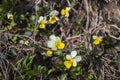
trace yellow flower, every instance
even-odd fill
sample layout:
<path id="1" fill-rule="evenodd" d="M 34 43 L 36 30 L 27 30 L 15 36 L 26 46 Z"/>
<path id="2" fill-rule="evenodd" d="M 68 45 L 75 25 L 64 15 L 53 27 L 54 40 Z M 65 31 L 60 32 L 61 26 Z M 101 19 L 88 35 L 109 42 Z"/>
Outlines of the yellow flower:
<path id="1" fill-rule="evenodd" d="M 69 13 L 70 7 L 66 7 L 66 8 L 61 10 L 61 15 L 67 17 L 69 17 Z"/>
<path id="2" fill-rule="evenodd" d="M 49 22 L 52 24 L 56 23 L 59 19 L 58 19 L 57 15 L 60 13 L 56 10 L 52 10 L 54 11 L 51 11 L 49 15 L 50 15 L 50 16 Z"/>
<path id="3" fill-rule="evenodd" d="M 95 45 L 99 45 L 102 41 L 102 37 L 94 36 L 93 37 L 93 44 Z"/>
<path id="4" fill-rule="evenodd" d="M 57 22 L 57 20 L 60 20 L 55 16 L 51 16 L 53 17 L 50 17 L 49 21 L 52 25 L 53 24 Z"/>
<path id="5" fill-rule="evenodd" d="M 47 56 L 50 56 L 54 53 L 50 50 L 48 50 L 46 53 Z"/>
<path id="6" fill-rule="evenodd" d="M 47 21 L 46 22 L 46 17 L 40 16 L 38 20 L 39 26 L 39 28 L 44 29 L 46 25 Z"/>
<path id="7" fill-rule="evenodd" d="M 75 67 L 77 66 L 77 62 L 81 61 L 82 60 L 81 56 L 75 56 L 77 55 L 77 51 L 72 51 L 70 55 L 66 55 L 66 60 L 64 62 L 65 67 L 68 69 L 72 67 L 72 66 Z"/>
<path id="8" fill-rule="evenodd" d="M 52 35 L 48 38 L 51 39 L 47 41 L 47 47 L 48 47 L 54 50 L 61 49 L 62 49 L 66 46 L 65 45 L 61 40 L 60 38 L 55 36 L 56 35 Z"/>
<path id="9" fill-rule="evenodd" d="M 12 20 L 13 18 L 13 14 L 9 13 L 7 14 L 7 18 Z"/>
<path id="10" fill-rule="evenodd" d="M 53 52 L 51 50 L 47 50 L 47 51 L 42 53 L 42 55 L 51 56 L 52 56 Z"/>

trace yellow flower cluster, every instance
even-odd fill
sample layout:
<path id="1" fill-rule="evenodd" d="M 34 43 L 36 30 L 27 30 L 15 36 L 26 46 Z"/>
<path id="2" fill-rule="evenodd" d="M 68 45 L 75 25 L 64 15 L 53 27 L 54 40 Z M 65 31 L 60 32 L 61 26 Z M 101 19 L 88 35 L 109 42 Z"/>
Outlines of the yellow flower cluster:
<path id="1" fill-rule="evenodd" d="M 56 10 L 54 10 L 50 12 L 49 16 L 49 20 L 47 22 L 46 17 L 40 16 L 38 20 L 39 26 L 39 28 L 44 29 L 47 23 L 54 24 L 60 19 L 57 17 L 59 14 L 60 13 Z M 65 17 L 69 17 L 69 15 L 70 7 L 66 7 L 66 8 L 61 10 L 61 15 Z"/>
<path id="2" fill-rule="evenodd" d="M 61 40 L 61 38 L 57 36 L 56 36 L 53 34 L 49 36 L 49 40 L 47 42 L 47 47 L 51 49 L 52 50 L 48 50 L 42 54 L 45 54 L 47 56 L 52 56 L 54 50 L 57 51 L 55 50 L 60 50 L 64 49 L 65 45 Z M 70 55 L 66 55 L 65 60 L 63 63 L 65 67 L 65 68 L 70 69 L 73 65 L 73 67 L 77 66 L 77 62 L 81 61 L 82 60 L 81 56 L 77 56 L 77 51 L 72 51 Z M 50 12 L 49 16 L 49 20 L 47 22 L 46 17 L 43 17 L 41 16 L 38 21 L 39 25 L 40 28 L 44 29 L 46 24 L 47 23 L 54 24 L 60 19 L 56 16 L 58 16 L 59 12 L 55 10 L 54 10 Z M 66 8 L 61 10 L 61 13 L 62 17 L 66 17 L 65 18 L 69 17 L 69 15 L 70 7 L 66 7 Z"/>

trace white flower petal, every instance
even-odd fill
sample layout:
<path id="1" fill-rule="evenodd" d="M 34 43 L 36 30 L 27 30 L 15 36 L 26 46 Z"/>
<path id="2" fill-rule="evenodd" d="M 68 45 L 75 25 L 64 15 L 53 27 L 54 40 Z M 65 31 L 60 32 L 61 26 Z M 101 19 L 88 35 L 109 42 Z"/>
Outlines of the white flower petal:
<path id="1" fill-rule="evenodd" d="M 73 58 L 77 55 L 77 51 L 72 51 L 71 54 L 72 58 Z"/>
<path id="2" fill-rule="evenodd" d="M 48 41 L 47 42 L 47 47 L 52 48 L 54 48 L 55 42 L 51 40 L 50 40 Z"/>
<path id="3" fill-rule="evenodd" d="M 66 59 L 69 60 L 73 59 L 72 58 L 71 55 L 66 55 Z"/>
<path id="4" fill-rule="evenodd" d="M 40 16 L 38 20 L 38 23 L 42 21 L 44 18 L 43 16 Z"/>
<path id="5" fill-rule="evenodd" d="M 56 16 L 60 13 L 56 10 L 53 10 L 52 13 L 51 11 L 49 15 L 52 16 Z"/>
<path id="6" fill-rule="evenodd" d="M 46 22 L 46 17 L 47 16 L 43 17 L 43 19 L 46 23 L 47 21 Z"/>
<path id="7" fill-rule="evenodd" d="M 38 20 L 38 24 L 39 23 L 42 21 L 45 21 L 43 22 L 47 23 L 46 18 L 47 17 L 40 16 Z"/>
<path id="8" fill-rule="evenodd" d="M 59 18 L 57 17 L 55 17 L 58 22 Z"/>
<path id="9" fill-rule="evenodd" d="M 98 36 L 93 36 L 93 39 L 96 39 L 97 37 Z"/>
<path id="10" fill-rule="evenodd" d="M 102 36 L 98 37 L 102 39 L 103 37 Z"/>
<path id="11" fill-rule="evenodd" d="M 47 53 L 43 52 L 42 55 L 45 55 Z"/>
<path id="12" fill-rule="evenodd" d="M 65 17 L 69 17 L 69 13 L 65 15 Z"/>
<path id="13" fill-rule="evenodd" d="M 68 12 L 71 8 L 70 7 L 66 7 L 66 9 Z"/>
<path id="14" fill-rule="evenodd" d="M 61 41 L 60 37 L 56 37 L 56 40 L 59 40 L 61 43 Z"/>
<path id="15" fill-rule="evenodd" d="M 49 39 L 52 40 L 56 41 L 54 40 L 56 40 L 56 36 L 53 34 L 54 35 L 50 35 Z"/>
<path id="16" fill-rule="evenodd" d="M 75 61 L 73 61 L 73 66 L 76 67 L 77 66 L 77 62 Z"/>
<path id="17" fill-rule="evenodd" d="M 74 61 L 78 62 L 82 60 L 82 57 L 80 56 L 76 56 L 74 59 Z"/>

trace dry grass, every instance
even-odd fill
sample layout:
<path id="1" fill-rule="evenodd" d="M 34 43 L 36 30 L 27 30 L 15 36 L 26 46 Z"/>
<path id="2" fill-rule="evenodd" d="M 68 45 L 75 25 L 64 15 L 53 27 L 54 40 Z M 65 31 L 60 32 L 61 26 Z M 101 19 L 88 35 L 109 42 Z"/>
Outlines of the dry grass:
<path id="1" fill-rule="evenodd" d="M 88 73 L 92 74 L 94 78 L 92 79 L 96 80 L 100 79 L 101 80 L 119 80 L 120 78 L 120 38 L 118 38 L 120 35 L 120 1 L 118 0 L 39 0 L 40 2 L 35 1 L 31 0 L 20 0 L 20 2 L 15 1 L 20 5 L 21 3 L 24 11 L 25 8 L 24 14 L 25 12 L 26 16 L 29 12 L 28 16 L 32 14 L 35 14 L 37 19 L 38 18 L 39 12 L 36 11 L 36 6 L 40 7 L 44 7 L 47 5 L 51 6 L 49 11 L 44 10 L 45 14 L 44 15 L 48 14 L 51 10 L 56 9 L 59 11 L 66 6 L 70 6 L 72 9 L 71 8 L 69 19 L 65 20 L 59 20 L 61 21 L 57 24 L 53 25 L 48 25 L 46 30 L 40 30 L 40 33 L 36 35 L 35 33 L 37 29 L 35 27 L 38 23 L 36 21 L 34 27 L 33 26 L 34 31 L 30 36 L 26 35 L 23 27 L 21 27 L 21 23 L 23 26 L 24 22 L 25 21 L 18 21 L 18 25 L 12 29 L 7 31 L 0 30 L 0 66 L 1 74 L 2 72 L 3 76 L 0 76 L 2 80 L 3 78 L 7 80 L 10 76 L 9 71 L 11 68 L 12 63 L 15 59 L 19 60 L 23 59 L 26 55 L 33 54 L 39 55 L 42 53 L 43 49 L 49 49 L 44 46 L 43 46 L 48 39 L 48 35 L 52 33 L 58 35 L 62 38 L 66 45 L 65 49 L 62 51 L 67 52 L 70 50 L 74 50 L 74 49 L 81 53 L 83 57 L 83 61 L 81 64 L 82 66 L 81 75 L 83 78 L 84 79 Z M 20 42 L 13 43 L 9 40 L 16 32 L 18 35 L 19 39 L 23 39 L 31 41 L 31 45 L 24 47 L 23 46 L 18 43 Z M 103 41 L 104 43 L 100 46 L 94 46 L 92 43 L 92 35 L 103 36 Z M 0 22 L 0 27 L 1 27 L 7 23 L 3 20 L 1 21 Z M 32 45 L 39 45 L 40 51 L 35 47 Z M 31 24 L 25 24 L 26 27 L 31 28 Z M 36 62 L 37 61 L 41 60 L 37 57 L 36 58 Z M 77 80 L 82 80 L 80 76 Z M 13 51 L 18 54 L 13 54 L 14 52 Z M 85 75 L 83 77 L 82 74 L 83 74 Z M 28 22 L 27 19 L 26 22 Z"/>

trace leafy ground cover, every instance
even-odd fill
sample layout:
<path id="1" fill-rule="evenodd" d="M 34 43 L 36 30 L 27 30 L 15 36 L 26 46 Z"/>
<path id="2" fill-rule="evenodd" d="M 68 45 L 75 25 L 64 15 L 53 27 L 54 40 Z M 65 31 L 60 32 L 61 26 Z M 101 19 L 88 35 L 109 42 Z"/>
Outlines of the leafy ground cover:
<path id="1" fill-rule="evenodd" d="M 0 79 L 3 80 L 119 80 L 120 78 L 120 0 L 1 0 L 0 3 Z"/>

